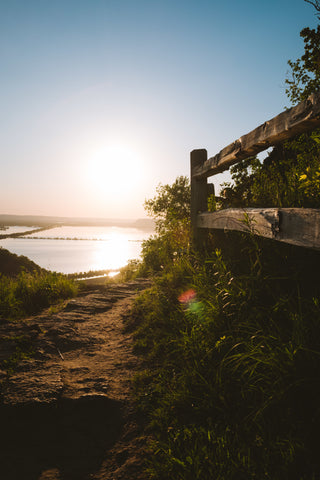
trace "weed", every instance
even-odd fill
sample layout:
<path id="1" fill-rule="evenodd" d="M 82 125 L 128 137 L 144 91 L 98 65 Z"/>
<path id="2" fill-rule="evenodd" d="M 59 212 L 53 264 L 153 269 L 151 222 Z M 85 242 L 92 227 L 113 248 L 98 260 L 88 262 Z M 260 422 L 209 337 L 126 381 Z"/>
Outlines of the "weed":
<path id="1" fill-rule="evenodd" d="M 14 278 L 9 278 L 0 274 L 0 317 L 8 319 L 16 319 L 27 315 L 36 313 L 42 309 L 48 307 L 52 304 L 66 298 L 74 296 L 77 292 L 77 288 L 76 284 L 65 276 L 61 274 L 46 272 L 37 272 L 31 273 L 23 272 Z"/>
<path id="2" fill-rule="evenodd" d="M 7 373 L 7 375 L 11 375 L 15 373 L 17 365 L 23 360 L 31 359 L 34 354 L 34 351 L 31 339 L 24 335 L 13 335 L 2 338 L 2 340 L 10 345 L 12 352 L 6 359 L 2 361 L 1 366 Z"/>
<path id="3" fill-rule="evenodd" d="M 149 427 L 153 433 L 155 440 L 151 447 L 153 454 L 149 467 L 150 478 L 192 480 L 267 479 L 274 480 L 315 478 L 320 469 L 320 462 L 317 450 L 317 439 L 320 426 L 320 409 L 318 401 L 320 390 L 319 374 L 320 368 L 320 316 L 318 287 L 306 288 L 298 268 L 294 276 L 285 268 L 285 262 L 275 260 L 276 253 L 273 248 L 271 261 L 253 235 L 247 237 L 245 250 L 238 250 L 237 264 L 231 263 L 220 249 L 203 256 L 182 255 L 169 265 L 155 281 L 154 286 L 136 300 L 132 321 L 135 329 L 136 351 L 145 359 L 146 371 L 135 380 L 139 408 L 149 417 Z M 283 258 L 281 249 L 278 259 Z"/>

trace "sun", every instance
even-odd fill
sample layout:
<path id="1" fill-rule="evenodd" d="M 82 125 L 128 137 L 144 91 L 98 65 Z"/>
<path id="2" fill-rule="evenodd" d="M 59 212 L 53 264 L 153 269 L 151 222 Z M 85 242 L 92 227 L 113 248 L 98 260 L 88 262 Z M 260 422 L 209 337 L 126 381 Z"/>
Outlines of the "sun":
<path id="1" fill-rule="evenodd" d="M 100 195 L 116 197 L 122 195 L 127 197 L 139 189 L 144 174 L 141 163 L 141 159 L 138 154 L 131 149 L 124 146 L 106 146 L 96 151 L 91 157 L 88 163 L 86 180 L 90 185 L 96 194 Z"/>

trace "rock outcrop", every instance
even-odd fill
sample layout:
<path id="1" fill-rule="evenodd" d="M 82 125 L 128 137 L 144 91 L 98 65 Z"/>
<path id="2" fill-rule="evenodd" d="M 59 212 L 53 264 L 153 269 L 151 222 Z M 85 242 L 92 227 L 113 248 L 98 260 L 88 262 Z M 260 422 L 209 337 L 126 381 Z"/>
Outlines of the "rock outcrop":
<path id="1" fill-rule="evenodd" d="M 142 280 L 123 284 L 89 289 L 82 295 L 70 301 L 56 313 L 46 313 L 15 323 L 3 322 L 0 326 L 0 360 L 2 367 L 0 374 L 1 395 L 0 400 L 1 445 L 0 452 L 0 477 L 9 480 L 23 479 L 28 480 L 67 480 L 143 478 L 141 471 L 144 443 L 132 405 L 130 380 L 139 367 L 139 362 L 133 353 L 131 335 L 124 332 L 123 320 L 137 291 L 147 287 L 149 281 Z M 3 369 L 16 359 L 20 360 L 15 363 L 10 375 Z M 28 346 L 31 357 L 24 359 L 23 343 Z"/>

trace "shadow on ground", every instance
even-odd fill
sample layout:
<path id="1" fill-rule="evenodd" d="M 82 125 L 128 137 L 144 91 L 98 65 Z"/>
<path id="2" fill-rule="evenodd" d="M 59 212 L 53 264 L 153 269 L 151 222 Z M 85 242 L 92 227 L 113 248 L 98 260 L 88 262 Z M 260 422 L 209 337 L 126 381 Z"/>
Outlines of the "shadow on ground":
<path id="1" fill-rule="evenodd" d="M 42 479 L 42 472 L 49 471 L 56 471 L 58 480 L 85 480 L 98 471 L 107 452 L 113 445 L 121 432 L 123 422 L 121 412 L 123 403 L 100 396 L 88 396 L 75 400 L 71 399 L 61 400 L 56 405 L 47 405 L 1 406 L 0 411 L 1 438 L 0 457 L 1 473 L 6 480 L 33 480 Z"/>

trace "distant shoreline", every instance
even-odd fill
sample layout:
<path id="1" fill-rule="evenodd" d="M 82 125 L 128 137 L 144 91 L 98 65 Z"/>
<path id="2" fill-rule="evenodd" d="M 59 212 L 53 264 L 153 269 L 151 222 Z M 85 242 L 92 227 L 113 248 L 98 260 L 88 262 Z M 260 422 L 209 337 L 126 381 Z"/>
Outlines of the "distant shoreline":
<path id="1" fill-rule="evenodd" d="M 63 226 L 113 226 L 125 228 L 135 228 L 148 231 L 154 231 L 154 221 L 148 218 L 134 219 L 113 219 L 78 217 L 60 217 L 48 216 L 26 215 L 20 215 L 0 214 L 0 226 L 36 226 L 40 227 Z"/>
<path id="2" fill-rule="evenodd" d="M 10 227 L 6 230 L 0 232 L 0 252 L 3 247 L 13 254 L 25 256 L 43 268 L 49 270 L 69 274 L 81 272 L 93 272 L 96 277 L 96 271 L 118 270 L 126 265 L 130 260 L 140 258 L 143 241 L 153 235 L 154 230 L 146 229 L 139 229 L 137 224 L 128 228 L 117 226 L 68 226 L 55 224 L 47 227 L 31 227 L 21 226 Z"/>

